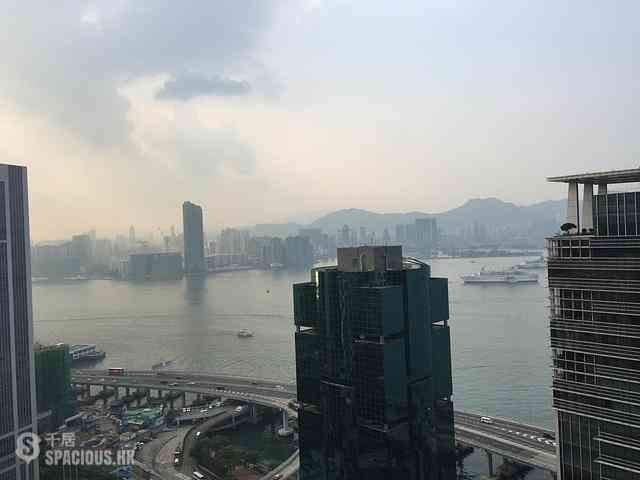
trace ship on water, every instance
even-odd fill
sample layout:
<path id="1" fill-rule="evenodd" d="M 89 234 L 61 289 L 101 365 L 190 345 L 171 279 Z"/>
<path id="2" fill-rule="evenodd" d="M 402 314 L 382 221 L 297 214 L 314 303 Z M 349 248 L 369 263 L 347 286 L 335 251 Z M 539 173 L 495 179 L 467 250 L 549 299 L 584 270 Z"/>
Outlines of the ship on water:
<path id="1" fill-rule="evenodd" d="M 106 356 L 106 352 L 97 349 L 96 344 L 76 344 L 69 347 L 69 356 L 72 364 L 96 362 L 103 360 Z"/>
<path id="2" fill-rule="evenodd" d="M 527 270 L 532 269 L 542 269 L 546 268 L 546 262 L 543 256 L 541 256 L 538 258 L 533 260 L 529 260 L 524 262 L 517 265 L 516 268 L 521 269 Z"/>
<path id="3" fill-rule="evenodd" d="M 533 283 L 538 283 L 538 275 L 534 273 L 523 271 L 517 268 L 512 268 L 502 270 L 490 270 L 482 268 L 480 272 L 468 275 L 460 276 L 464 283 L 475 284 L 510 284 Z"/>

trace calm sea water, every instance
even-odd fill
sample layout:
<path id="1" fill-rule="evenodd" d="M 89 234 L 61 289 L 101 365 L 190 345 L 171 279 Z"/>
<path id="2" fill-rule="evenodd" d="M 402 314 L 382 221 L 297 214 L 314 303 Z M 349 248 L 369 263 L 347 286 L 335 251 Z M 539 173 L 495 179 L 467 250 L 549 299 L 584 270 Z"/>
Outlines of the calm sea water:
<path id="1" fill-rule="evenodd" d="M 120 366 L 132 369 L 148 369 L 160 361 L 173 360 L 171 368 L 247 375 L 293 382 L 295 373 L 294 360 L 292 306 L 292 284 L 309 279 L 309 272 L 265 271 L 254 270 L 223 273 L 209 276 L 202 281 L 187 279 L 179 282 L 134 284 L 114 281 L 94 281 L 72 284 L 35 284 L 33 290 L 36 339 L 43 342 L 94 343 L 107 352 L 107 358 L 101 366 Z M 454 404 L 457 409 L 511 418 L 535 425 L 552 427 L 550 354 L 548 336 L 546 274 L 541 269 L 539 285 L 463 285 L 459 275 L 476 271 L 483 267 L 506 267 L 521 262 L 526 258 L 495 258 L 489 259 L 440 259 L 430 261 L 433 276 L 449 277 L 454 388 Z M 236 334 L 242 327 L 255 331 L 254 338 L 240 339 Z"/>

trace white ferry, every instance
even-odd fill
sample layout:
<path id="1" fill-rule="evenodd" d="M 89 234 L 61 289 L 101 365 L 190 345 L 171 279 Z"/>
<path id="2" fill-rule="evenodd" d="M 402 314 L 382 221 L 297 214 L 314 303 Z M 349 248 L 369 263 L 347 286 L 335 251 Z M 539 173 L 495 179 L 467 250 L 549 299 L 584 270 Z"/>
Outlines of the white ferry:
<path id="1" fill-rule="evenodd" d="M 71 345 L 69 349 L 69 356 L 72 363 L 77 363 L 85 361 L 98 361 L 103 359 L 106 357 L 106 353 L 103 351 L 97 350 L 97 346 L 94 344 L 77 344 L 75 345 Z"/>
<path id="2" fill-rule="evenodd" d="M 522 271 L 516 268 L 512 268 L 505 270 L 489 270 L 482 268 L 480 272 L 474 274 L 460 276 L 464 283 L 487 284 L 509 284 L 532 283 L 538 283 L 538 274 Z"/>

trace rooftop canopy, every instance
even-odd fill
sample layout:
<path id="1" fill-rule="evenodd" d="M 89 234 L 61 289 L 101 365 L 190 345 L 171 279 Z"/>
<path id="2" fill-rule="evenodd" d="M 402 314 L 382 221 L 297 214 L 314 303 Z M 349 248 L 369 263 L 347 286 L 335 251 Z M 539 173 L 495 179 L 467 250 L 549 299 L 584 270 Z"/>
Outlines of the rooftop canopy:
<path id="1" fill-rule="evenodd" d="M 586 173 L 574 175 L 552 177 L 548 177 L 546 181 L 553 182 L 568 183 L 591 184 L 606 184 L 625 183 L 640 182 L 640 168 L 635 169 L 619 170 L 599 172 Z"/>

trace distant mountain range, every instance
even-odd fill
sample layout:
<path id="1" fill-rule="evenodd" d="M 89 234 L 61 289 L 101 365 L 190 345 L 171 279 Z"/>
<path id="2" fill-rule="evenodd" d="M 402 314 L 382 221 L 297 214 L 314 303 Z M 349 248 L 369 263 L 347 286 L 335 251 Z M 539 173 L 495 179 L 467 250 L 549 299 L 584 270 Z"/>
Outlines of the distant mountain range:
<path id="1" fill-rule="evenodd" d="M 310 227 L 321 228 L 325 233 L 334 234 L 345 224 L 356 229 L 363 227 L 368 231 L 381 232 L 387 227 L 393 238 L 395 225 L 413 223 L 417 218 L 433 217 L 437 219 L 440 230 L 445 233 L 456 233 L 473 226 L 475 221 L 490 230 L 502 230 L 512 232 L 526 232 L 532 229 L 541 230 L 540 235 L 550 233 L 549 229 L 557 229 L 566 213 L 566 200 L 555 200 L 542 202 L 527 206 L 520 206 L 494 198 L 471 199 L 461 206 L 441 213 L 412 212 L 400 213 L 378 213 L 362 209 L 341 209 L 325 215 L 306 225 L 293 222 L 278 224 L 260 224 L 251 228 L 254 235 L 288 236 L 297 234 L 300 228 Z"/>

